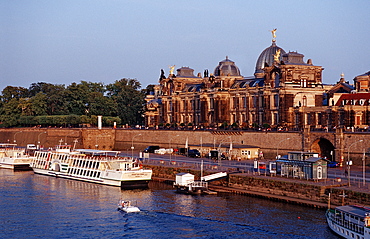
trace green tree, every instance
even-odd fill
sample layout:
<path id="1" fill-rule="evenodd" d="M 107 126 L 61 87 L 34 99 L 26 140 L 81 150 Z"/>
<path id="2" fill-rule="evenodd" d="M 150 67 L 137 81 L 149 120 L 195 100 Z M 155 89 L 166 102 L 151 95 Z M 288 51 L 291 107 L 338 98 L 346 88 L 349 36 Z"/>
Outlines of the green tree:
<path id="1" fill-rule="evenodd" d="M 101 92 L 91 92 L 88 96 L 87 110 L 87 114 L 90 115 L 94 115 L 113 116 L 117 116 L 117 105 L 115 101 L 113 99 L 103 95 Z"/>
<path id="2" fill-rule="evenodd" d="M 72 83 L 71 85 L 67 86 L 67 87 L 64 93 L 64 100 L 65 106 L 68 112 L 71 114 L 81 115 L 86 114 L 87 108 L 87 100 L 89 93 L 89 89 L 87 85 L 85 84 L 80 84 Z"/>
<path id="3" fill-rule="evenodd" d="M 129 79 L 123 78 L 125 79 L 118 80 L 114 83 L 107 86 L 108 97 L 109 95 L 113 99 L 117 106 L 117 114 L 121 119 L 123 124 L 127 124 L 131 125 L 142 124 L 143 120 L 144 105 L 145 101 L 145 96 L 144 92 L 140 91 L 141 84 L 135 79 Z"/>
<path id="4" fill-rule="evenodd" d="M 3 89 L 1 99 L 2 97 L 2 101 L 6 103 L 15 98 L 16 99 L 24 98 L 28 97 L 29 92 L 27 88 L 22 87 L 18 87 L 8 86 Z"/>
<path id="5" fill-rule="evenodd" d="M 15 98 L 13 98 L 3 105 L 0 116 L 0 122 L 2 122 L 2 126 L 6 127 L 10 127 L 18 125 L 18 118 L 19 120 L 21 113 L 21 109 L 17 106 L 19 106 L 19 99 Z"/>
<path id="6" fill-rule="evenodd" d="M 46 94 L 40 92 L 31 98 L 32 106 L 31 105 L 32 109 L 33 115 L 37 116 L 42 115 L 46 115 L 48 110 L 47 102 L 47 98 Z"/>
<path id="7" fill-rule="evenodd" d="M 29 116 L 33 115 L 32 108 L 32 103 L 30 99 L 31 98 L 21 98 L 19 99 L 18 108 L 22 109 L 21 110 L 21 115 L 25 116 Z"/>
<path id="8" fill-rule="evenodd" d="M 50 115 L 60 115 L 67 114 L 69 113 L 66 107 L 65 90 L 65 86 L 63 85 L 56 85 L 48 83 L 42 82 L 38 82 L 40 83 L 35 83 L 31 84 L 31 85 L 28 91 L 29 91 L 29 96 L 32 97 L 41 92 L 45 94 L 46 96 L 47 114 Z"/>

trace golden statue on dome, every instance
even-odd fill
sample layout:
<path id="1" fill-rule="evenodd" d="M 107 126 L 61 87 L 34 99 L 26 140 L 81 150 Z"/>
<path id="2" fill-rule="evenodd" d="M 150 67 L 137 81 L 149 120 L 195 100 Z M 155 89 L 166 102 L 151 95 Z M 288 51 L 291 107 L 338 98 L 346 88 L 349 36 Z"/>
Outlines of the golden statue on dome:
<path id="1" fill-rule="evenodd" d="M 169 66 L 170 70 L 170 75 L 173 75 L 175 67 L 175 65 L 171 65 L 173 66 Z"/>
<path id="2" fill-rule="evenodd" d="M 272 37 L 273 37 L 272 41 L 275 42 L 276 40 L 276 34 L 277 28 L 276 28 L 272 30 L 271 29 Z"/>

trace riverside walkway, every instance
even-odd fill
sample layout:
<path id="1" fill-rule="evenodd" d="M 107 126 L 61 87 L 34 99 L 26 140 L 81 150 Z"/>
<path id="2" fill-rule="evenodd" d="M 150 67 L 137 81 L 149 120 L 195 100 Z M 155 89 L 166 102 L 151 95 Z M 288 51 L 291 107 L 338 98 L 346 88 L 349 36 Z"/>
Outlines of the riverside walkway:
<path id="1" fill-rule="evenodd" d="M 370 190 L 370 184 L 368 176 L 369 168 L 365 169 L 366 174 L 363 174 L 363 167 L 351 166 L 351 183 L 348 187 L 348 178 L 345 174 L 343 168 L 328 168 L 330 178 L 322 180 L 311 180 L 287 177 L 282 177 L 278 175 L 271 175 L 267 172 L 256 172 L 253 168 L 253 161 L 246 161 L 242 162 L 234 161 L 227 161 L 215 162 L 206 158 L 190 158 L 179 155 L 161 155 L 151 154 L 149 158 L 143 159 L 143 164 L 150 166 L 169 167 L 178 169 L 180 168 L 206 172 L 209 174 L 217 172 L 227 172 L 232 175 L 277 181 L 310 185 L 314 187 L 334 188 L 345 191 L 350 191 L 355 193 L 359 192 L 369 194 Z M 299 195 L 284 195 L 271 189 L 260 187 L 249 187 L 234 185 L 214 185 L 210 184 L 209 188 L 220 193 L 229 192 L 227 193 L 243 194 L 296 204 L 304 205 L 317 208 L 327 208 L 329 203 L 317 200 L 310 200 Z M 175 177 L 171 178 L 163 178 L 153 177 L 153 180 L 162 182 L 171 183 L 175 180 Z M 330 207 L 338 206 L 338 203 L 334 206 L 333 203 Z"/>

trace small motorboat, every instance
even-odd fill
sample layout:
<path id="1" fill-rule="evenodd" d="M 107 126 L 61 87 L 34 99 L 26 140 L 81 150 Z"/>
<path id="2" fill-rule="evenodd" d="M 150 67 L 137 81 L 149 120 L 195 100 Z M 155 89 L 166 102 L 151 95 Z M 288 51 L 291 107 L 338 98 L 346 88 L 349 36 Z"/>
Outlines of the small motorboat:
<path id="1" fill-rule="evenodd" d="M 118 210 L 120 210 L 127 213 L 138 212 L 140 212 L 140 210 L 136 205 L 132 205 L 132 202 L 127 200 L 120 200 L 118 206 Z"/>

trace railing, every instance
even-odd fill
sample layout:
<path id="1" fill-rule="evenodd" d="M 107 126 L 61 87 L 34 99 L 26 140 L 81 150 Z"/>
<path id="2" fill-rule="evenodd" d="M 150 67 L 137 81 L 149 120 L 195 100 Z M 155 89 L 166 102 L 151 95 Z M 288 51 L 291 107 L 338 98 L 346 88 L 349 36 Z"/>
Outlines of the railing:
<path id="1" fill-rule="evenodd" d="M 333 213 L 328 213 L 328 215 L 331 221 L 332 221 L 338 225 L 345 228 L 349 230 L 363 235 L 364 233 L 364 227 L 352 222 L 345 220 L 341 217 L 337 216 Z"/>
<path id="2" fill-rule="evenodd" d="M 207 182 L 199 181 L 195 181 L 193 182 L 187 186 L 195 187 L 193 188 L 200 187 L 206 188 L 208 187 L 208 183 Z"/>

